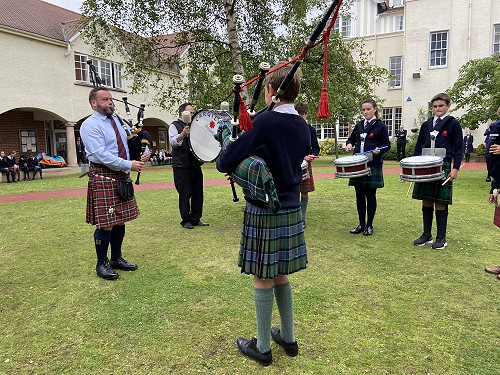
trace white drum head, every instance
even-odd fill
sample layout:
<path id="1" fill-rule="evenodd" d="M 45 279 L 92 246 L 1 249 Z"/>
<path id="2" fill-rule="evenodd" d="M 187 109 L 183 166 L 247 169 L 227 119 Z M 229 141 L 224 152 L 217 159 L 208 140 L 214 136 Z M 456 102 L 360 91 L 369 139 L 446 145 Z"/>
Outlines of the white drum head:
<path id="1" fill-rule="evenodd" d="M 424 155 L 420 156 L 414 156 L 405 158 L 400 161 L 401 166 L 413 167 L 417 167 L 421 166 L 424 167 L 437 165 L 441 165 L 443 162 L 443 158 L 442 158 L 438 156 L 430 155 Z"/>
<path id="2" fill-rule="evenodd" d="M 224 114 L 228 115 L 225 111 L 201 110 L 195 114 L 191 122 L 189 141 L 191 150 L 196 157 L 201 161 L 206 162 L 210 162 L 215 160 L 221 152 L 221 146 L 214 136 L 216 134 L 218 129 L 227 118 Z"/>
<path id="3" fill-rule="evenodd" d="M 334 164 L 340 166 L 345 166 L 358 165 L 363 164 L 368 162 L 368 157 L 364 155 L 349 155 L 351 156 L 346 156 L 335 159 Z"/>

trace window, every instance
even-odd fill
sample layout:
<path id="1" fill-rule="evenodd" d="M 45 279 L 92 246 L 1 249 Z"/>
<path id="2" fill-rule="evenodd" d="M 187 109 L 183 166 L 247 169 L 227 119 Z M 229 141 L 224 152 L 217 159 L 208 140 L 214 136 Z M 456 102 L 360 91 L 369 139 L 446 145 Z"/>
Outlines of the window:
<path id="1" fill-rule="evenodd" d="M 404 29 L 404 19 L 403 15 L 397 15 L 395 21 L 395 31 L 403 31 Z"/>
<path id="2" fill-rule="evenodd" d="M 447 67 L 448 37 L 448 32 L 446 31 L 444 32 L 434 32 L 430 34 L 430 40 L 429 67 Z"/>
<path id="3" fill-rule="evenodd" d="M 392 6 L 395 7 L 403 6 L 403 0 L 392 0 Z"/>
<path id="4" fill-rule="evenodd" d="M 493 53 L 500 53 L 500 24 L 496 24 L 498 25 L 494 25 L 493 34 Z"/>
<path id="5" fill-rule="evenodd" d="M 324 140 L 328 138 L 330 139 L 334 139 L 335 137 L 335 124 L 332 124 L 328 122 L 324 123 L 316 122 L 310 124 L 316 129 L 316 132 L 319 140 L 323 141 Z"/>
<path id="6" fill-rule="evenodd" d="M 348 138 L 349 136 L 349 124 L 346 122 L 339 122 L 339 132 L 338 137 L 341 138 Z"/>
<path id="7" fill-rule="evenodd" d="M 121 64 L 111 62 L 97 59 L 88 56 L 75 53 L 75 78 L 77 82 L 92 83 L 88 68 L 86 61 L 90 59 L 95 67 L 101 81 L 104 86 L 112 88 L 123 88 L 121 74 L 122 76 L 122 68 Z"/>
<path id="8" fill-rule="evenodd" d="M 398 56 L 394 57 L 390 57 L 389 70 L 391 77 L 389 80 L 389 88 L 401 88 L 402 86 L 402 58 L 401 56 Z"/>
<path id="9" fill-rule="evenodd" d="M 86 56 L 80 55 L 75 54 L 75 68 L 76 80 L 79 81 L 88 81 L 88 74 L 86 60 Z"/>
<path id="10" fill-rule="evenodd" d="M 334 25 L 334 29 L 345 37 L 351 37 L 351 19 L 340 16 L 339 15 Z"/>
<path id="11" fill-rule="evenodd" d="M 399 129 L 401 125 L 402 121 L 402 107 L 388 107 L 382 109 L 382 114 L 383 120 L 387 127 L 388 131 L 390 137 L 394 136 L 395 129 Z"/>

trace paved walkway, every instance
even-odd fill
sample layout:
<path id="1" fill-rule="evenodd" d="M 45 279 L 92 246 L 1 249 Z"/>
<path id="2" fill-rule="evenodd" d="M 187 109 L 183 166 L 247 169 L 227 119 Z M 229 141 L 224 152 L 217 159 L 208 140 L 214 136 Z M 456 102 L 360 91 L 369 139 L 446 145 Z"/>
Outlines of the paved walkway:
<path id="1" fill-rule="evenodd" d="M 38 200 L 44 200 L 64 198 L 68 198 L 86 196 L 88 188 L 83 188 L 46 191 L 4 195 L 0 195 L 0 204 Z M 155 182 L 143 183 L 134 186 L 136 192 L 173 189 L 174 187 L 173 181 L 167 182 Z M 324 166 L 313 168 L 315 179 L 333 178 L 335 173 L 331 172 L 322 172 L 320 171 L 333 168 Z M 228 185 L 228 182 L 222 173 L 221 178 L 215 179 L 204 179 L 204 187 Z M 462 171 L 469 170 L 486 170 L 485 162 L 471 162 L 463 164 Z M 384 165 L 384 175 L 398 174 L 402 172 L 399 164 Z"/>

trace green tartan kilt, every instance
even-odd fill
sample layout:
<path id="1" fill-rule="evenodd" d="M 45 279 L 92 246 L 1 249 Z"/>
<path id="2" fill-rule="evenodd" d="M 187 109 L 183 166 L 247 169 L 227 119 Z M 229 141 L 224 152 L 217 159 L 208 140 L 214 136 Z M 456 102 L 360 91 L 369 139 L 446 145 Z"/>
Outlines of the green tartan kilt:
<path id="1" fill-rule="evenodd" d="M 349 186 L 359 186 L 365 188 L 384 188 L 384 181 L 383 172 L 382 168 L 378 167 L 370 167 L 371 174 L 368 176 L 357 177 L 349 179 Z"/>
<path id="2" fill-rule="evenodd" d="M 435 203 L 448 204 L 452 205 L 452 183 L 453 182 L 449 181 L 442 187 L 443 180 L 436 180 L 438 181 L 422 182 L 416 182 L 413 189 L 412 198 L 418 200 L 431 201 Z M 451 162 L 443 162 L 443 169 L 445 172 L 445 176 L 447 177 L 451 170 Z"/>
<path id="3" fill-rule="evenodd" d="M 262 279 L 272 279 L 282 275 L 291 274 L 305 268 L 308 262 L 304 235 L 303 222 L 300 208 L 288 209 L 281 209 L 274 213 L 270 209 L 261 208 L 247 202 L 245 209 L 238 261 L 242 273 L 254 275 Z"/>

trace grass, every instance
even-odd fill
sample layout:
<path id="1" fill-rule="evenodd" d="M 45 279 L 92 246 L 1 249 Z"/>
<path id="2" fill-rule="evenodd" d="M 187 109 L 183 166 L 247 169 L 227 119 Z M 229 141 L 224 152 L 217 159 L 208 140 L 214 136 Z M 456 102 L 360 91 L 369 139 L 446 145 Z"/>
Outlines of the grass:
<path id="1" fill-rule="evenodd" d="M 206 188 L 204 218 L 211 226 L 188 231 L 180 228 L 176 190 L 147 191 L 136 194 L 142 216 L 128 225 L 123 251 L 126 258 L 140 265 L 136 272 L 120 272 L 120 279 L 112 283 L 95 276 L 95 254 L 92 242 L 93 228 L 84 223 L 85 197 L 1 204 L 4 229 L 0 249 L 0 374 L 168 374 L 246 374 L 264 371 L 262 367 L 240 355 L 235 344 L 237 336 L 255 336 L 255 318 L 251 278 L 241 275 L 236 265 L 243 202 L 232 203 L 229 186 Z M 454 187 L 454 202 L 450 209 L 448 237 L 449 246 L 443 251 L 414 247 L 411 242 L 422 233 L 420 203 L 406 196 L 407 183 L 399 183 L 397 175 L 386 176 L 386 188 L 378 190 L 378 209 L 372 237 L 350 235 L 348 231 L 357 224 L 354 193 L 345 179 L 316 179 L 316 192 L 310 194 L 306 235 L 309 260 L 308 268 L 291 276 L 294 295 L 296 333 L 300 348 L 300 356 L 291 359 L 273 343 L 274 364 L 264 370 L 268 374 L 500 374 L 500 339 L 498 335 L 498 299 L 500 282 L 483 271 L 484 267 L 499 265 L 498 230 L 492 223 L 493 207 L 486 202 L 488 184 L 484 182 L 485 171 L 462 171 Z M 25 189 L 53 190 L 84 187 L 87 180 L 69 176 L 1 186 L 1 195 Z M 169 167 L 156 167 L 141 175 L 142 182 L 171 179 Z M 207 164 L 205 179 L 222 177 Z M 272 322 L 279 324 L 276 307 Z M 324 168 L 329 171 L 332 162 L 325 160 Z"/>

